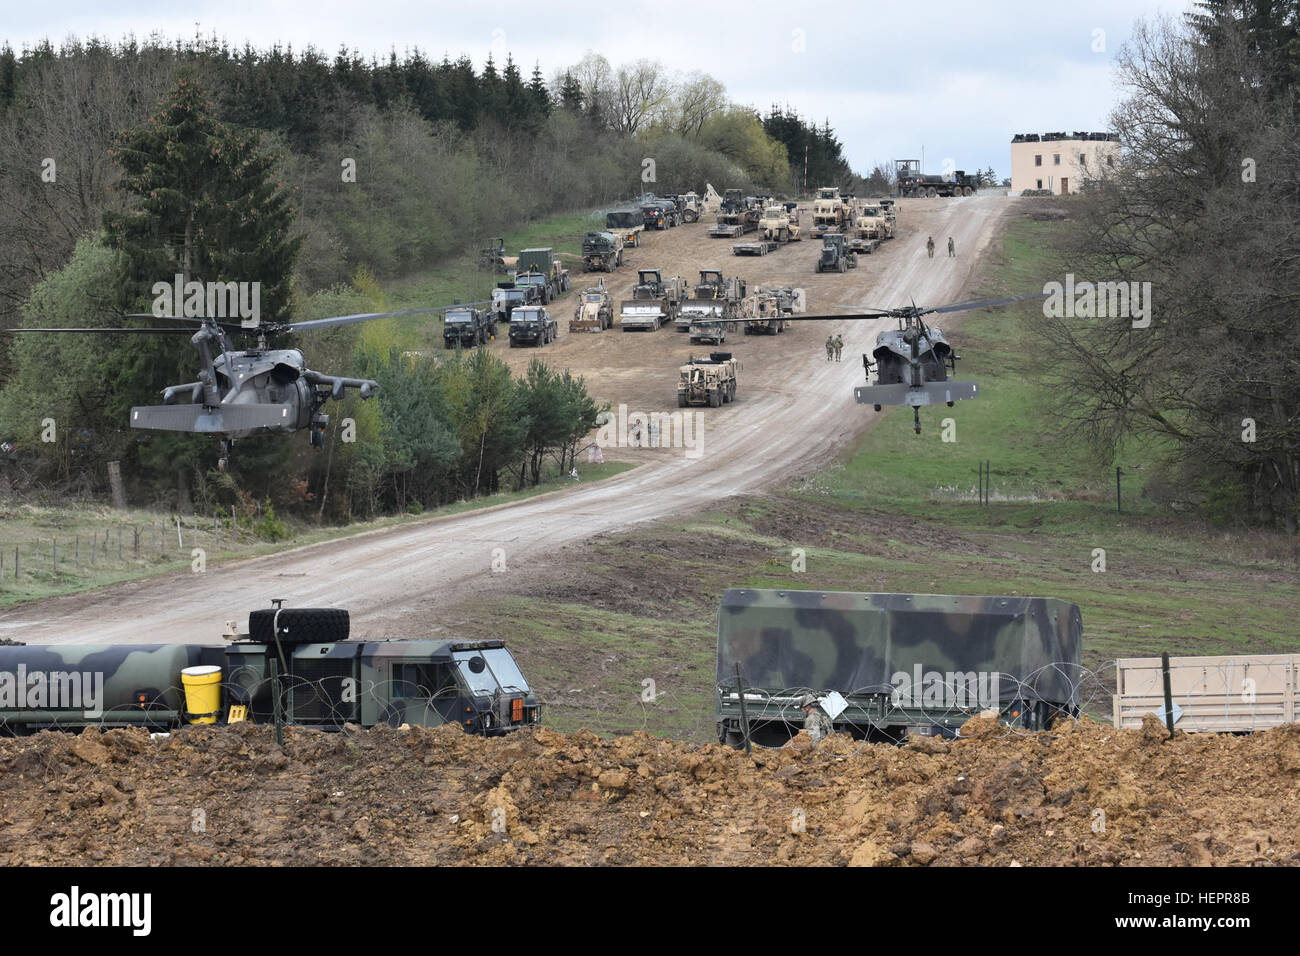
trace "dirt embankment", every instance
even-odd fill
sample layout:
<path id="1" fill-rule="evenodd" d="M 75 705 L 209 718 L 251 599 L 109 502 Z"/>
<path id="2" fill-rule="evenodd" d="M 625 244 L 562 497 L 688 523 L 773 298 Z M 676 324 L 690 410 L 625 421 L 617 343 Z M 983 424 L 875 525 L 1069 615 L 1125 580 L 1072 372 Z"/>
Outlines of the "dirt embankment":
<path id="1" fill-rule="evenodd" d="M 153 741 L 141 730 L 52 734 L 0 742 L 0 865 L 37 864 L 727 864 L 1052 864 L 1259 865 L 1300 863 L 1300 724 L 1246 737 L 1181 735 L 1169 742 L 1153 717 L 1142 731 L 1122 731 L 1084 721 L 1056 733 L 1018 735 L 977 717 L 956 741 L 925 739 L 903 748 L 861 744 L 838 736 L 811 750 L 803 734 L 781 751 L 742 752 L 637 735 L 610 740 L 540 729 L 493 740 L 465 736 L 456 728 L 319 733 L 290 729 L 282 751 L 267 727 L 195 728 Z"/>

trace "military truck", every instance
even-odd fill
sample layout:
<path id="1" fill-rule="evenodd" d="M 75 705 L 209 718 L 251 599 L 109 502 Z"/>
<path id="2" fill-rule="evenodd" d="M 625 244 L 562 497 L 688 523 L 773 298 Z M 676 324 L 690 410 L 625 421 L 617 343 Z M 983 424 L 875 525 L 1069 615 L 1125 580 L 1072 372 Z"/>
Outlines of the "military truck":
<path id="1" fill-rule="evenodd" d="M 522 250 L 518 258 L 518 270 L 515 277 L 515 285 L 536 285 L 541 289 L 542 303 L 544 306 L 570 288 L 570 277 L 569 272 L 554 255 L 553 249 L 549 247 Z"/>
<path id="2" fill-rule="evenodd" d="M 768 288 L 760 287 L 745 301 L 743 312 L 745 319 L 743 331 L 745 335 L 764 334 L 781 334 L 787 327 L 786 316 L 806 311 L 806 298 L 803 288 Z"/>
<path id="3" fill-rule="evenodd" d="M 663 278 L 660 269 L 640 269 L 638 273 L 638 283 L 633 290 L 633 298 L 620 303 L 620 328 L 624 331 L 638 330 L 655 331 L 666 322 L 674 320 L 680 311 L 686 283 L 681 277 Z"/>
<path id="4" fill-rule="evenodd" d="M 489 312 L 496 322 L 508 322 L 514 309 L 519 306 L 541 304 L 541 287 L 532 285 L 517 286 L 512 282 L 502 282 L 492 292 Z"/>
<path id="5" fill-rule="evenodd" d="M 839 187 L 824 187 L 818 188 L 813 204 L 814 222 L 824 221 L 829 223 L 835 228 L 841 228 L 849 221 L 847 204 L 841 196 Z"/>
<path id="6" fill-rule="evenodd" d="M 895 226 L 897 217 L 896 212 L 896 201 L 893 199 L 880 199 L 879 204 L 886 219 L 892 226 Z"/>
<path id="7" fill-rule="evenodd" d="M 699 196 L 695 192 L 691 191 L 680 197 L 682 201 L 682 218 L 684 223 L 693 223 L 699 220 L 703 211 L 703 203 Z"/>
<path id="8" fill-rule="evenodd" d="M 646 202 L 639 207 L 642 215 L 645 229 L 662 231 L 668 229 L 672 220 L 662 205 L 652 202 Z"/>
<path id="9" fill-rule="evenodd" d="M 949 174 L 921 174 L 919 161 L 913 160 L 896 160 L 898 189 L 901 196 L 913 198 L 923 198 L 971 196 L 978 190 L 980 182 L 978 175 L 969 175 L 963 170 L 956 170 Z"/>
<path id="10" fill-rule="evenodd" d="M 639 236 L 645 229 L 644 218 L 639 208 L 628 208 L 608 211 L 605 220 L 606 229 L 612 232 L 622 240 L 624 246 L 639 247 Z"/>
<path id="11" fill-rule="evenodd" d="M 991 709 L 1011 728 L 1046 730 L 1059 715 L 1077 716 L 1080 706 L 1082 620 L 1079 606 L 1056 598 L 967 596 L 728 588 L 723 594 L 718 619 L 715 719 L 720 743 L 741 747 L 746 735 L 756 744 L 779 747 L 795 735 L 804 723 L 799 700 L 807 693 L 817 697 L 836 731 L 859 739 L 902 742 L 909 736 L 952 736 L 969 717 Z"/>
<path id="12" fill-rule="evenodd" d="M 720 319 L 706 316 L 696 316 L 689 329 L 690 343 L 695 344 L 704 344 L 721 345 L 725 343 L 728 323 Z"/>
<path id="13" fill-rule="evenodd" d="M 853 252 L 869 254 L 894 235 L 893 225 L 886 217 L 880 204 L 865 204 L 854 222 L 854 229 L 849 241 L 849 247 Z"/>
<path id="14" fill-rule="evenodd" d="M 463 347 L 473 347 L 485 344 L 495 336 L 495 325 L 492 313 L 474 308 L 458 306 L 447 310 L 444 314 L 444 341 L 446 349 L 451 349 L 459 345 Z"/>
<path id="15" fill-rule="evenodd" d="M 609 293 L 605 290 L 602 279 L 599 286 L 586 288 L 579 295 L 579 300 L 569 324 L 569 332 L 599 332 L 613 328 L 613 306 Z"/>
<path id="16" fill-rule="evenodd" d="M 680 366 L 677 390 L 678 407 L 701 405 L 717 407 L 735 400 L 739 363 L 730 352 L 712 351 L 707 358 L 691 357 L 686 365 Z"/>
<path id="17" fill-rule="evenodd" d="M 495 237 L 489 240 L 489 245 L 481 249 L 479 253 L 479 268 L 502 273 L 516 266 L 518 257 L 505 255 L 504 237 Z"/>
<path id="18" fill-rule="evenodd" d="M 584 271 L 600 271 L 611 272 L 622 264 L 623 239 L 611 231 L 588 231 L 584 237 L 582 248 Z"/>
<path id="19" fill-rule="evenodd" d="M 515 308 L 511 315 L 508 335 L 510 348 L 529 345 L 540 348 L 558 337 L 558 325 L 548 309 L 543 306 L 523 306 Z"/>
<path id="20" fill-rule="evenodd" d="M 798 241 L 802 239 L 801 230 L 796 218 L 792 218 L 791 211 L 784 205 L 772 205 L 765 208 L 758 225 L 758 230 L 764 239 L 781 243 L 793 241 Z"/>
<path id="21" fill-rule="evenodd" d="M 347 609 L 274 607 L 251 612 L 246 633 L 229 621 L 224 644 L 40 645 L 0 646 L 0 674 L 16 676 L 8 694 L 0 690 L 0 733 L 22 735 L 39 731 L 140 726 L 153 731 L 168 731 L 186 724 L 270 723 L 278 710 L 284 723 L 335 732 L 348 723 L 369 727 L 381 724 L 431 727 L 455 722 L 468 732 L 496 736 L 540 721 L 541 705 L 502 640 L 359 640 L 351 638 Z"/>
<path id="22" fill-rule="evenodd" d="M 844 235 L 839 233 L 827 233 L 823 238 L 823 245 L 815 266 L 816 273 L 831 272 L 844 272 L 850 268 L 857 268 L 857 255 L 849 248 Z"/>

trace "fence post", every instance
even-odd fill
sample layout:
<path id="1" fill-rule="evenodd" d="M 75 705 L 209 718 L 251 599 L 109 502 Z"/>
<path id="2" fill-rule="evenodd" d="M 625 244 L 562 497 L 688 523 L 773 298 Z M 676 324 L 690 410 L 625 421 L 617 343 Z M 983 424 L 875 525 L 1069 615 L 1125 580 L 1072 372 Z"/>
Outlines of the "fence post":
<path id="1" fill-rule="evenodd" d="M 52 572 L 57 574 L 57 536 L 52 536 Z"/>
<path id="2" fill-rule="evenodd" d="M 1167 651 L 1161 654 L 1166 724 L 1170 739 L 1174 739 L 1174 723 L 1169 656 Z"/>

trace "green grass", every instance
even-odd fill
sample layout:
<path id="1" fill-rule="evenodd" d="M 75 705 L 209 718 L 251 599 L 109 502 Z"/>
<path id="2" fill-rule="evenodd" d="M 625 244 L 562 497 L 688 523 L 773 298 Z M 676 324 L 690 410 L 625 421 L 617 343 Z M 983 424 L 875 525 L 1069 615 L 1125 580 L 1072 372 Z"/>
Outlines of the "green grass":
<path id="1" fill-rule="evenodd" d="M 0 539 L 0 608 L 191 568 L 193 548 L 201 548 L 208 567 L 376 530 L 432 520 L 534 497 L 571 486 L 572 482 L 550 468 L 538 486 L 455 502 L 417 515 L 393 515 L 339 527 L 325 527 L 285 518 L 291 538 L 277 543 L 258 538 L 249 522 L 242 519 L 236 534 L 227 518 L 215 531 L 212 518 L 183 517 L 179 547 L 174 516 L 145 510 L 117 511 L 100 505 L 16 506 L 0 512 L 3 522 Z M 599 481 L 635 467 L 630 463 L 613 461 L 597 464 L 579 462 L 576 467 L 582 481 Z M 14 569 L 15 548 L 18 552 L 19 575 L 15 581 Z M 118 531 L 122 541 L 119 558 Z M 92 559 L 91 544 L 97 545 Z"/>

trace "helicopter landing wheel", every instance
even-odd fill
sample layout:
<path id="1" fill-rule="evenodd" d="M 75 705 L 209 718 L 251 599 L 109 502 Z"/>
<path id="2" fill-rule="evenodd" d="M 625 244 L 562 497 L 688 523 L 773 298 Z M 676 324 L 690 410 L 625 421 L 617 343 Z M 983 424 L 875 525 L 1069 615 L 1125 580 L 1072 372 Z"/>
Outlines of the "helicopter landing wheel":
<path id="1" fill-rule="evenodd" d="M 221 440 L 221 454 L 218 460 L 218 470 L 224 474 L 229 471 L 233 449 L 233 442 L 229 440 Z"/>

